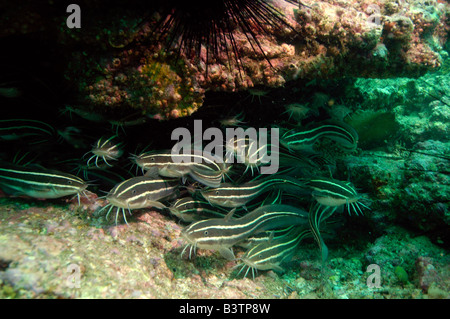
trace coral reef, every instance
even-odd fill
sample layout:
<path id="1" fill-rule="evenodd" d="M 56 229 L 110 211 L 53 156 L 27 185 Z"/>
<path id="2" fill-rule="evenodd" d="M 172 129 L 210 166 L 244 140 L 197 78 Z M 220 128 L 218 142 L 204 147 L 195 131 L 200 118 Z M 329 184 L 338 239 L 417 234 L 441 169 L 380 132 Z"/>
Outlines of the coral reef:
<path id="1" fill-rule="evenodd" d="M 422 236 L 414 238 L 410 238 L 408 234 L 403 229 L 395 228 L 391 234 L 383 236 L 377 239 L 365 253 L 365 262 L 368 263 L 380 265 L 385 273 L 384 280 L 384 285 L 399 285 L 405 287 L 417 286 L 422 292 L 427 293 L 432 285 L 437 288 L 445 290 L 449 280 L 443 278 L 447 276 L 449 269 L 445 264 L 445 258 L 437 262 L 434 258 L 434 248 L 427 238 Z M 427 252 L 427 256 L 423 255 L 424 250 Z M 439 263 L 444 261 L 444 265 Z M 417 290 L 416 294 L 421 294 Z M 406 237 L 405 241 L 402 236 Z"/>
<path id="2" fill-rule="evenodd" d="M 45 2 L 40 6 L 22 5 L 22 15 L 31 16 L 26 27 L 18 25 L 10 7 L 5 6 L 3 35 L 34 32 L 44 13 L 52 19 L 41 25 L 44 31 L 57 36 L 63 57 L 70 61 L 66 71 L 66 78 L 77 86 L 82 96 L 83 110 L 121 119 L 136 111 L 146 116 L 164 119 L 189 115 L 202 105 L 204 91 L 221 91 L 232 92 L 260 86 L 265 87 L 281 87 L 291 81 L 301 79 L 334 78 L 344 76 L 371 77 L 418 76 L 441 67 L 443 58 L 447 53 L 443 50 L 449 31 L 449 3 L 439 1 L 378 1 L 370 0 L 349 2 L 332 0 L 314 1 L 305 0 L 299 6 L 287 1 L 273 1 L 274 7 L 282 13 L 288 26 L 273 30 L 273 22 L 253 27 L 249 26 L 250 30 L 241 30 L 237 25 L 233 31 L 233 42 L 211 56 L 204 47 L 196 50 L 198 54 L 194 59 L 184 51 L 178 53 L 175 39 L 169 39 L 170 45 L 163 41 L 155 41 L 154 31 L 159 22 L 157 16 L 143 11 L 140 1 L 133 1 L 125 8 L 109 6 L 99 0 L 91 2 L 83 2 L 83 25 L 81 29 L 68 29 L 61 16 L 55 14 L 59 8 Z M 258 41 L 260 49 L 255 49 L 254 40 Z"/>
<path id="3" fill-rule="evenodd" d="M 351 156 L 345 159 L 346 165 L 352 173 L 352 180 L 369 190 L 377 199 L 373 206 L 374 212 L 374 223 L 382 223 L 375 228 L 385 226 L 388 219 L 396 222 L 426 233 L 437 243 L 443 243 L 447 237 L 448 228 L 450 224 L 450 216 L 448 208 L 450 181 L 448 177 L 448 157 L 442 156 L 442 150 L 449 150 L 449 143 L 444 144 L 437 141 L 430 140 L 419 144 L 410 150 L 399 151 L 398 155 L 388 155 L 383 152 L 371 152 L 357 156 Z"/>
<path id="4" fill-rule="evenodd" d="M 264 54 L 252 48 L 245 33 L 238 29 L 233 33 L 236 49 L 240 53 L 239 60 L 242 68 L 238 65 L 232 52 L 220 52 L 216 60 L 209 60 L 203 50 L 198 62 L 181 55 L 188 72 L 177 72 L 179 88 L 174 88 L 183 102 L 169 101 L 166 96 L 150 91 L 153 83 L 139 78 L 139 81 L 125 80 L 123 85 L 127 87 L 127 94 L 132 96 L 126 104 L 158 114 L 165 118 L 188 115 L 202 104 L 202 95 L 204 91 L 218 90 L 231 92 L 259 86 L 268 87 L 280 87 L 291 81 L 299 79 L 330 78 L 343 75 L 365 77 L 416 76 L 439 68 L 442 63 L 442 47 L 446 40 L 448 33 L 447 16 L 448 4 L 435 2 L 425 4 L 419 1 L 397 3 L 390 1 L 367 1 L 350 4 L 342 2 L 328 1 L 312 2 L 306 1 L 297 8 L 290 3 L 279 1 L 274 3 L 283 14 L 293 29 L 286 28 L 274 34 L 262 34 L 258 28 L 254 30 Z M 151 21 L 128 37 L 128 52 L 140 58 L 134 62 L 129 60 L 128 64 L 138 70 L 142 70 L 151 63 L 162 63 L 151 59 L 142 58 L 150 54 L 151 49 L 142 50 L 139 43 L 145 41 L 151 34 Z M 110 83 L 120 80 L 128 72 L 118 71 L 118 78 L 108 72 L 104 73 L 102 82 L 93 83 L 88 77 L 81 78 L 88 88 L 94 87 L 94 89 L 85 91 L 88 96 L 105 105 L 110 102 L 104 90 L 97 90 L 96 85 L 113 88 L 118 86 L 119 90 L 111 92 L 117 103 L 124 98 L 119 84 Z M 109 66 L 119 62 L 120 57 L 110 58 L 104 54 L 96 58 L 98 62 L 106 57 Z M 162 81 L 156 92 L 171 90 Z M 162 112 L 157 112 L 158 108 L 163 108 Z"/>
<path id="5" fill-rule="evenodd" d="M 5 118 L 33 117 L 54 127 L 56 137 L 31 146 L 30 139 L 2 140 L 0 150 L 1 160 L 30 162 L 73 172 L 86 180 L 96 180 L 78 206 L 77 199 L 40 200 L 20 197 L 8 197 L 0 191 L 0 298 L 402 298 L 449 298 L 450 284 L 449 253 L 449 172 L 450 66 L 448 37 L 450 18 L 448 2 L 411 0 L 317 1 L 304 0 L 297 6 L 292 1 L 274 0 L 270 2 L 283 13 L 290 26 L 264 32 L 271 25 L 254 27 L 254 39 L 232 24 L 235 48 L 222 46 L 217 54 L 209 55 L 204 47 L 189 53 L 189 43 L 178 53 L 176 40 L 156 41 L 153 33 L 161 17 L 137 11 L 139 0 L 131 0 L 127 8 L 106 5 L 104 0 L 81 2 L 83 18 L 82 29 L 68 29 L 65 23 L 64 7 L 45 0 L 36 0 L 36 7 L 27 0 L 20 3 L 19 8 L 27 21 L 21 26 L 12 6 L 2 4 L 1 35 L 17 41 L 48 39 L 56 44 L 26 55 L 14 45 L 4 52 L 12 64 L 0 79 L 0 101 L 5 103 Z M 293 167 L 292 179 L 315 175 L 353 184 L 359 195 L 357 200 L 367 208 L 349 216 L 336 211 L 339 236 L 333 230 L 323 229 L 330 257 L 323 264 L 314 238 L 305 238 L 294 257 L 284 265 L 286 272 L 259 271 L 254 280 L 239 275 L 239 260 L 226 261 L 216 252 L 199 248 L 192 260 L 181 254 L 185 243 L 180 237 L 182 222 L 164 210 L 142 209 L 132 211 L 127 225 L 113 225 L 98 213 L 108 200 L 98 196 L 134 173 L 127 155 L 90 170 L 83 156 L 101 136 L 117 135 L 125 155 L 146 150 L 170 149 L 173 145 L 171 135 L 175 128 L 193 129 L 193 114 L 209 128 L 216 126 L 300 128 L 332 119 L 348 123 L 359 133 L 358 145 L 353 133 L 352 153 L 338 150 L 332 137 L 319 142 L 307 160 L 288 157 L 287 169 Z M 55 103 L 41 78 L 50 64 L 66 81 L 56 88 Z M 370 264 L 381 267 L 381 287 L 368 287 Z M 307 210 L 313 198 L 296 193 L 286 201 Z M 234 164 L 228 177 L 242 181 L 248 176 Z M 236 258 L 242 257 L 246 250 L 234 246 Z M 37 91 L 45 91 L 43 103 L 34 97 Z M 28 86 L 16 83 L 16 79 L 29 79 Z M 183 196 L 196 185 L 180 189 Z M 18 76 L 7 78 L 15 67 Z M 255 38 L 262 47 L 255 49 Z"/>
<path id="6" fill-rule="evenodd" d="M 139 114 L 156 119 L 167 119 L 190 115 L 203 103 L 204 91 L 196 83 L 196 79 L 189 75 L 193 73 L 183 62 L 162 52 L 158 53 L 142 48 L 143 52 L 136 48 L 132 50 L 126 50 L 120 53 L 107 65 L 98 65 L 97 67 L 103 69 L 103 77 L 96 79 L 94 83 L 80 82 L 80 90 L 87 94 L 86 102 L 94 112 L 112 115 L 119 113 L 125 114 L 122 109 L 128 110 L 131 114 L 135 108 Z"/>

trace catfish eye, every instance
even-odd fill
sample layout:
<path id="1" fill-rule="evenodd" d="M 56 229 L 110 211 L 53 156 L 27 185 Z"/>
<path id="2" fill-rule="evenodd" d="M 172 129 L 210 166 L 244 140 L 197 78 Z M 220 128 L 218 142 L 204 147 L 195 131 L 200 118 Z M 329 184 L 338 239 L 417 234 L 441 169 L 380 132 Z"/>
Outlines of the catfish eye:
<path id="1" fill-rule="evenodd" d="M 72 181 L 70 179 L 68 182 L 69 185 L 72 185 Z"/>
<path id="2" fill-rule="evenodd" d="M 205 231 L 204 232 L 205 237 L 207 234 L 208 236 L 208 231 L 207 230 Z"/>
<path id="3" fill-rule="evenodd" d="M 215 192 L 216 195 L 219 195 L 219 191 L 217 189 Z"/>
<path id="4" fill-rule="evenodd" d="M 132 190 L 131 193 L 133 195 L 137 194 L 136 193 L 136 190 Z"/>

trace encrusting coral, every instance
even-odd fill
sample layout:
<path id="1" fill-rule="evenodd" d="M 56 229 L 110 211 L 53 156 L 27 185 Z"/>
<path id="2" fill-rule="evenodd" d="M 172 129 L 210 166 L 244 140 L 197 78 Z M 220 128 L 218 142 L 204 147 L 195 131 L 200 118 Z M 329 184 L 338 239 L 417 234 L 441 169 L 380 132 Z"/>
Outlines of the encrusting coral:
<path id="1" fill-rule="evenodd" d="M 124 50 L 107 65 L 103 66 L 104 77 L 96 78 L 92 84 L 84 82 L 81 86 L 81 90 L 87 93 L 87 100 L 102 112 L 105 112 L 104 108 L 116 108 L 135 109 L 151 118 L 162 119 L 175 118 L 192 114 L 203 102 L 204 90 L 197 85 L 195 79 L 188 75 L 194 73 L 182 61 L 163 53 L 152 53 L 145 49 L 141 50 Z"/>
<path id="2" fill-rule="evenodd" d="M 208 91 L 219 91 L 232 92 L 249 89 L 257 86 L 274 88 L 283 86 L 288 82 L 300 79 L 327 78 L 346 76 L 368 77 L 417 76 L 439 68 L 442 63 L 442 48 L 448 36 L 448 4 L 435 1 L 396 2 L 391 0 L 373 1 L 338 2 L 330 0 L 316 1 L 305 0 L 299 6 L 287 1 L 274 1 L 273 6 L 282 13 L 288 26 L 274 32 L 262 32 L 272 28 L 270 24 L 252 28 L 251 32 L 261 49 L 255 49 L 254 40 L 249 39 L 249 32 L 236 26 L 233 32 L 233 43 L 228 43 L 212 56 L 203 46 L 194 58 L 176 50 L 176 46 L 168 48 L 164 41 L 153 42 L 156 19 L 147 16 L 142 23 L 136 23 L 139 13 L 129 12 L 121 18 L 117 27 L 100 14 L 97 25 L 81 32 L 66 28 L 62 30 L 63 41 L 69 45 L 75 42 L 83 48 L 96 39 L 104 39 L 97 49 L 86 55 L 86 51 L 76 51 L 71 54 L 74 59 L 87 65 L 85 72 L 75 68 L 75 64 L 69 66 L 66 76 L 69 80 L 80 84 L 80 91 L 85 96 L 91 111 L 103 108 L 102 112 L 108 112 L 109 108 L 139 110 L 147 116 L 163 119 L 189 115 L 202 105 L 204 93 Z"/>

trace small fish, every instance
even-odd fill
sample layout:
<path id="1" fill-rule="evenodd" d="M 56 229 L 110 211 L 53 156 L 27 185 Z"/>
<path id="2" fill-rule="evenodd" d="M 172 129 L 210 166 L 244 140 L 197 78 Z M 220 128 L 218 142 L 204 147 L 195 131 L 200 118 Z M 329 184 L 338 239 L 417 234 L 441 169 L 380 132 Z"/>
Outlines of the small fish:
<path id="1" fill-rule="evenodd" d="M 77 195 L 80 203 L 80 194 L 83 194 L 88 185 L 85 181 L 78 177 L 67 173 L 40 167 L 21 166 L 4 162 L 0 162 L 0 186 L 5 193 L 17 196 L 24 195 L 35 198 L 49 199 L 58 198 L 70 195 Z"/>
<path id="2" fill-rule="evenodd" d="M 146 116 L 142 116 L 142 112 L 138 112 L 131 114 L 119 120 L 109 120 L 109 121 L 116 133 L 117 134 L 120 127 L 125 133 L 124 127 L 128 127 L 142 125 L 148 122 L 148 117 Z"/>
<path id="3" fill-rule="evenodd" d="M 219 120 L 220 125 L 226 127 L 238 126 L 246 123 L 243 121 L 244 117 L 243 112 L 233 116 L 223 118 Z"/>
<path id="4" fill-rule="evenodd" d="M 311 236 L 311 232 L 309 228 L 304 226 L 298 226 L 296 227 L 290 227 L 288 231 L 283 234 L 276 236 L 272 233 L 268 240 L 260 243 L 247 250 L 241 258 L 243 265 L 238 275 L 247 267 L 247 270 L 244 275 L 244 279 L 250 270 L 251 268 L 253 280 L 255 276 L 255 271 L 260 270 L 268 270 L 272 269 L 279 272 L 284 272 L 284 270 L 281 266 L 281 264 L 288 262 L 295 253 L 297 247 L 304 238 Z"/>
<path id="5" fill-rule="evenodd" d="M 322 205 L 336 208 L 343 205 L 346 205 L 350 215 L 352 210 L 357 214 L 363 214 L 360 205 L 367 209 L 370 209 L 360 201 L 361 196 L 357 192 L 350 184 L 338 180 L 319 177 L 321 178 L 312 178 L 305 181 L 305 185 L 313 190 L 312 195 L 316 201 Z"/>
<path id="6" fill-rule="evenodd" d="M 123 213 L 122 214 L 126 223 L 125 208 L 129 211 L 131 216 L 131 209 L 137 209 L 153 207 L 163 209 L 167 207 L 159 201 L 170 198 L 175 193 L 179 186 L 179 181 L 160 178 L 152 178 L 145 176 L 138 176 L 126 180 L 118 184 L 107 194 L 106 198 L 109 204 L 103 207 L 100 212 L 108 208 L 106 219 L 107 219 L 111 211 L 116 207 L 116 214 L 115 221 L 117 225 L 119 211 Z"/>
<path id="7" fill-rule="evenodd" d="M 36 140 L 35 144 L 45 141 L 52 137 L 56 137 L 56 132 L 54 128 L 50 125 L 44 122 L 36 120 L 26 119 L 8 119 L 4 120 L 0 120 L 0 140 L 7 141 L 13 141 L 21 139 L 29 139 Z"/>
<path id="8" fill-rule="evenodd" d="M 257 97 L 260 104 L 262 104 L 261 97 L 266 97 L 270 92 L 271 91 L 266 91 L 262 89 L 256 88 L 253 87 L 253 88 L 248 89 L 248 91 L 251 97 L 251 103 L 253 103 L 255 97 Z"/>
<path id="9" fill-rule="evenodd" d="M 299 190 L 304 188 L 304 184 L 302 182 L 288 176 L 282 176 L 274 177 L 270 176 L 270 177 L 260 181 L 250 181 L 237 186 L 230 183 L 224 183 L 218 188 L 199 190 L 200 193 L 210 204 L 224 207 L 233 208 L 244 206 L 252 200 L 261 194 L 272 189 L 276 186 L 281 187 L 284 185 L 292 186 Z"/>
<path id="10" fill-rule="evenodd" d="M 351 109 L 343 105 L 334 105 L 331 107 L 330 105 L 327 109 L 327 111 L 331 118 L 335 119 L 342 122 L 347 117 L 349 117 L 351 120 L 351 116 L 352 110 Z"/>
<path id="11" fill-rule="evenodd" d="M 247 137 L 241 138 L 237 138 L 236 136 L 227 141 L 226 146 L 226 155 L 227 161 L 232 162 L 232 157 L 236 157 L 237 163 L 243 163 L 246 167 L 244 174 L 250 169 L 253 176 L 254 169 L 259 172 L 259 168 L 263 163 L 262 159 L 267 153 L 268 145 L 264 144 L 258 148 L 258 141 Z"/>
<path id="12" fill-rule="evenodd" d="M 175 201 L 169 208 L 169 210 L 172 214 L 176 216 L 184 222 L 192 222 L 209 218 L 218 218 L 223 217 L 228 213 L 224 210 L 213 206 L 208 203 L 208 202 L 196 200 L 191 197 L 185 197 Z"/>
<path id="13" fill-rule="evenodd" d="M 308 113 L 312 111 L 307 105 L 306 105 L 295 103 L 286 105 L 285 106 L 286 111 L 282 114 L 287 113 L 289 116 L 289 120 L 293 119 L 294 120 L 298 122 L 300 122 L 307 117 Z"/>
<path id="14" fill-rule="evenodd" d="M 223 218 L 216 218 L 195 222 L 183 229 L 181 235 L 188 243 L 181 254 L 189 247 L 190 248 L 189 257 L 198 248 L 205 249 L 218 250 L 222 256 L 229 260 L 235 259 L 232 247 L 252 235 L 269 229 L 273 229 L 295 225 L 304 225 L 307 221 L 308 213 L 298 208 L 287 205 L 277 204 L 275 205 L 267 205 L 256 209 L 240 218 L 233 219 L 234 209 Z"/>
<path id="15" fill-rule="evenodd" d="M 208 187 L 214 187 L 214 188 L 222 186 L 222 182 L 227 174 L 228 170 L 227 166 L 222 166 L 222 168 L 218 170 L 210 169 L 204 169 L 196 166 L 192 166 L 189 175 L 192 179 Z"/>
<path id="16" fill-rule="evenodd" d="M 334 213 L 339 207 L 346 206 L 349 214 L 351 215 L 352 209 L 356 215 L 363 214 L 360 205 L 367 209 L 371 209 L 359 201 L 361 197 L 353 187 L 348 183 L 337 180 L 325 178 L 320 178 L 315 178 L 305 181 L 305 184 L 312 189 L 312 196 L 318 202 L 314 205 L 312 205 L 309 214 L 309 221 L 314 237 L 318 244 L 321 252 L 323 264 L 326 260 L 328 255 L 328 249 L 324 242 L 320 233 L 320 225 Z"/>
<path id="17" fill-rule="evenodd" d="M 99 113 L 95 113 L 94 110 L 85 110 L 84 107 L 80 106 L 71 106 L 67 105 L 61 110 L 61 114 L 69 113 L 69 116 L 71 120 L 72 118 L 72 113 L 74 113 L 86 120 L 98 123 L 106 122 L 106 119 Z"/>
<path id="18" fill-rule="evenodd" d="M 159 175 L 166 177 L 181 178 L 185 179 L 188 175 L 195 180 L 209 187 L 219 187 L 229 169 L 229 165 L 224 163 L 223 160 L 212 155 L 213 154 L 208 155 L 203 152 L 196 152 L 195 150 L 190 154 L 176 154 L 168 150 L 167 151 L 157 152 L 150 152 L 141 154 L 136 156 L 132 156 L 132 160 L 140 167 L 144 170 L 150 170 L 155 169 Z"/>
<path id="19" fill-rule="evenodd" d="M 351 126 L 343 122 L 333 121 L 325 121 L 325 122 L 317 124 L 308 129 L 303 130 L 293 129 L 286 132 L 280 137 L 280 144 L 285 146 L 290 150 L 307 150 L 311 151 L 314 144 L 320 139 L 327 138 L 336 142 L 344 151 L 351 152 L 356 149 L 358 141 L 358 134 Z"/>
<path id="20" fill-rule="evenodd" d="M 171 151 L 163 151 L 159 152 L 147 152 L 137 155 L 132 155 L 131 159 L 137 166 L 141 168 L 143 172 L 155 169 L 159 175 L 166 177 L 175 178 L 179 178 L 185 176 L 189 173 L 190 169 L 191 163 L 175 163 L 172 157 Z"/>
<path id="21" fill-rule="evenodd" d="M 243 241 L 239 242 L 237 246 L 247 249 L 249 249 L 259 244 L 267 242 L 270 239 L 274 237 L 275 238 L 283 236 L 287 234 L 292 228 L 297 227 L 293 225 L 291 225 L 285 228 L 282 228 L 260 232 L 249 237 Z"/>
<path id="22" fill-rule="evenodd" d="M 123 152 L 120 147 L 121 143 L 116 143 L 112 140 L 117 136 L 113 136 L 107 139 L 103 137 L 98 140 L 97 141 L 90 152 L 90 153 L 94 154 L 87 160 L 87 166 L 90 166 L 90 161 L 95 158 L 95 167 L 100 168 L 98 164 L 99 159 L 102 159 L 104 163 L 110 167 L 114 166 L 107 161 L 115 161 L 121 156 Z"/>

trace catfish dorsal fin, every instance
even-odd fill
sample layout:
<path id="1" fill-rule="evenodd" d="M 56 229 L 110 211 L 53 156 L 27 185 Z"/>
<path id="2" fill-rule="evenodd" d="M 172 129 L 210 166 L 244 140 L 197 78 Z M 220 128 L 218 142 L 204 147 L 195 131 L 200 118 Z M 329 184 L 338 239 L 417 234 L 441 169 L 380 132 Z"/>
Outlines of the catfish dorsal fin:
<path id="1" fill-rule="evenodd" d="M 226 222 L 230 220 L 235 212 L 236 210 L 236 208 L 234 208 L 224 217 L 224 221 L 226 221 Z"/>

